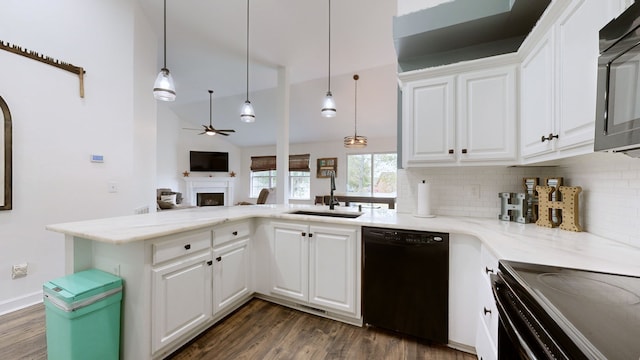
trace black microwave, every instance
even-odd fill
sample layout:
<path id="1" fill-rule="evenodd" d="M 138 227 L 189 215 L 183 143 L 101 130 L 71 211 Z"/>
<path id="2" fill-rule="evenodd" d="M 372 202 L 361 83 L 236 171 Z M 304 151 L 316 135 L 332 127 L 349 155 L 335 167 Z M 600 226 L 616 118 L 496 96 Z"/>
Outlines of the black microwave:
<path id="1" fill-rule="evenodd" d="M 594 151 L 607 151 L 624 152 L 632 156 L 640 157 L 640 3 L 636 2 L 599 31 L 599 42 L 600 54 L 598 62 L 596 113 L 596 125 L 594 147 Z"/>

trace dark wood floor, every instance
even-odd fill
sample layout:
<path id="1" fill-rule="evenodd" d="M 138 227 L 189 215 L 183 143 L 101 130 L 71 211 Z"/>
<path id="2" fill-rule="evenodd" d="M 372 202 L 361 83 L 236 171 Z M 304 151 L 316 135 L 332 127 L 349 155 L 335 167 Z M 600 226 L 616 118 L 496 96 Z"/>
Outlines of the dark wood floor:
<path id="1" fill-rule="evenodd" d="M 304 313 L 257 299 L 256 298 L 169 357 L 174 360 L 215 359 L 363 359 L 402 359 L 473 360 L 476 356 L 437 345 L 432 345 L 410 338 L 370 328 L 362 328 Z M 41 304 L 0 317 L 0 359 L 46 359 L 46 341 L 44 327 L 44 308 Z"/>

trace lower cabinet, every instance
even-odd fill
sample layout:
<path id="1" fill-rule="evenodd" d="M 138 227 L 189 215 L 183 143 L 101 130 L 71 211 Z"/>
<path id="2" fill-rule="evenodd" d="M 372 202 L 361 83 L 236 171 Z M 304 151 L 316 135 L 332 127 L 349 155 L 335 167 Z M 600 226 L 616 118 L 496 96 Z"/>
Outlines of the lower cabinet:
<path id="1" fill-rule="evenodd" d="M 211 240 L 211 231 L 205 231 L 192 234 L 173 237 L 163 241 L 157 242 L 152 245 L 154 262 L 151 270 L 152 286 L 151 310 L 153 314 L 151 318 L 151 336 L 152 354 L 158 351 L 212 319 L 212 255 L 210 246 Z M 164 257 L 163 254 L 172 254 Z"/>
<path id="2" fill-rule="evenodd" d="M 237 301 L 251 294 L 250 281 L 250 246 L 249 238 L 243 238 L 218 247 L 214 247 L 213 252 L 214 259 L 213 274 L 213 286 L 214 290 L 213 294 L 214 314 L 217 314 L 233 307 Z"/>
<path id="3" fill-rule="evenodd" d="M 477 274 L 479 283 L 477 314 L 479 320 L 476 325 L 476 350 L 479 359 L 490 360 L 497 359 L 497 349 L 499 318 L 496 304 L 492 292 L 490 275 L 495 274 L 498 269 L 498 259 L 483 245 L 480 252 L 480 270 Z"/>
<path id="4" fill-rule="evenodd" d="M 361 317 L 360 300 L 361 247 L 359 227 L 332 225 L 308 224 L 297 222 L 272 222 L 271 227 L 271 286 L 270 293 L 302 304 L 356 318 Z"/>

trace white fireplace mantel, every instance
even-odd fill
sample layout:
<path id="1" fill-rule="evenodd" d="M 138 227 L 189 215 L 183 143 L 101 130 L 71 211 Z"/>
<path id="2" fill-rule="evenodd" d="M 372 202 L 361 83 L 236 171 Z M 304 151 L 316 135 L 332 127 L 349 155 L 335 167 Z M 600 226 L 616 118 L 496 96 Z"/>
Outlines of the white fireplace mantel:
<path id="1" fill-rule="evenodd" d="M 195 206 L 197 202 L 196 198 L 198 193 L 224 193 L 224 206 L 229 206 L 233 205 L 234 193 L 233 191 L 235 178 L 231 177 L 185 177 L 183 178 L 186 183 L 185 200 L 191 205 Z"/>

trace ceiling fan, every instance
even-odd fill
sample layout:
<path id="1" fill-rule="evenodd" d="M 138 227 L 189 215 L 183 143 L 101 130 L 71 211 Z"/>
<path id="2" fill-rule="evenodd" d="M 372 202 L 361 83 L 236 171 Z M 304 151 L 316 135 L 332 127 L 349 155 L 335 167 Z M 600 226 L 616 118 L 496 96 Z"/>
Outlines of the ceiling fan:
<path id="1" fill-rule="evenodd" d="M 236 131 L 232 129 L 220 130 L 213 128 L 212 123 L 212 98 L 213 90 L 208 90 L 208 91 L 210 95 L 210 107 L 209 125 L 202 125 L 204 129 L 204 131 L 197 135 L 201 135 L 204 134 L 212 136 L 218 134 L 226 136 L 230 135 L 227 133 L 231 133 Z M 186 128 L 184 129 L 191 130 L 200 130 L 198 129 L 192 129 Z"/>

